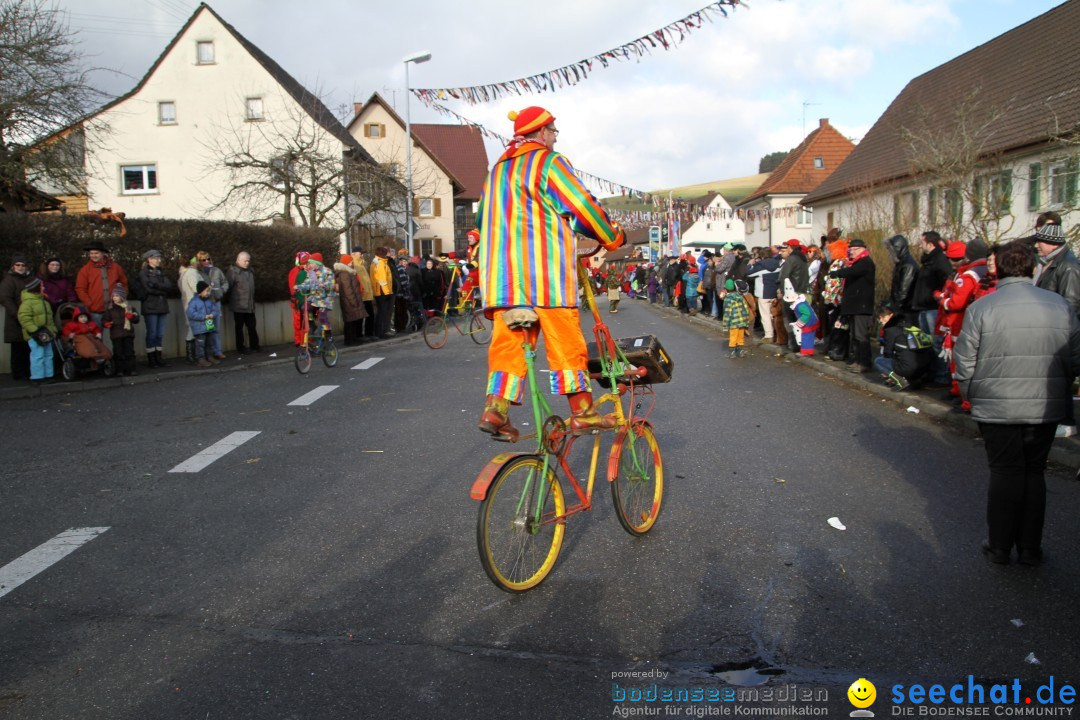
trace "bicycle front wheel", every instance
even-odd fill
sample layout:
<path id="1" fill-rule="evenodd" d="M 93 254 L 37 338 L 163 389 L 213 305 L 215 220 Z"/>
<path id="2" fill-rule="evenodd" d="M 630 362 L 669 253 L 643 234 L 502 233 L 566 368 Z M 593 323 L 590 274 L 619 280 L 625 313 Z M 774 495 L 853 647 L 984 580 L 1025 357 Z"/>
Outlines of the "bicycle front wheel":
<path id="1" fill-rule="evenodd" d="M 486 320 L 480 312 L 476 312 L 471 315 L 469 326 L 469 333 L 474 342 L 480 345 L 486 345 L 490 343 L 492 331 L 492 326 L 490 322 Z"/>
<path id="2" fill-rule="evenodd" d="M 431 349 L 438 349 L 444 346 L 447 340 L 448 334 L 447 322 L 445 318 L 441 316 L 434 316 L 424 325 L 423 334 L 425 342 Z"/>
<path id="3" fill-rule="evenodd" d="M 338 352 L 333 338 L 329 338 L 324 341 L 322 355 L 322 359 L 327 368 L 332 368 L 338 363 Z"/>
<path id="4" fill-rule="evenodd" d="M 653 527 L 660 513 L 663 493 L 663 470 L 661 454 L 652 428 L 644 423 L 637 423 L 618 437 L 612 449 L 609 464 L 609 473 L 615 473 L 610 484 L 617 517 L 626 531 L 635 536 L 643 535 Z"/>
<path id="5" fill-rule="evenodd" d="M 298 348 L 294 362 L 297 370 L 302 374 L 306 374 L 309 372 L 311 365 L 311 355 L 309 350 L 306 346 Z"/>
<path id="6" fill-rule="evenodd" d="M 552 569 L 560 551 L 565 529 L 564 520 L 565 505 L 561 487 L 552 468 L 548 468 L 544 478 L 544 460 L 536 456 L 518 456 L 506 463 L 498 472 L 480 509 L 477 527 L 477 538 L 481 562 L 489 578 L 501 589 L 508 592 L 519 593 L 532 589 L 545 579 Z M 543 505 L 538 514 L 537 507 L 541 501 Z"/>

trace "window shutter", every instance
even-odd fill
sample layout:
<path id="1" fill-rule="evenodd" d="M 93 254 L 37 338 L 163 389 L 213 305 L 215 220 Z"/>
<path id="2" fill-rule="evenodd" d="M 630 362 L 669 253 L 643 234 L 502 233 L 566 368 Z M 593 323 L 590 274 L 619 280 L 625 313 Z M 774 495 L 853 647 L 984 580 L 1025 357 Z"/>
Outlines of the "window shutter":
<path id="1" fill-rule="evenodd" d="M 901 223 L 901 203 L 899 195 L 894 195 L 893 202 L 893 222 L 894 228 L 899 228 Z"/>
<path id="2" fill-rule="evenodd" d="M 378 125 L 379 129 L 379 137 L 382 138 L 386 137 L 386 128 L 385 124 L 380 124 Z"/>
<path id="3" fill-rule="evenodd" d="M 413 204 L 412 213 L 413 217 L 419 217 L 420 202 L 419 199 L 414 197 L 413 200 Z"/>
<path id="4" fill-rule="evenodd" d="M 1077 182 L 1078 164 L 1077 158 L 1073 157 L 1066 164 L 1065 190 L 1066 198 L 1066 203 L 1071 207 L 1076 204 L 1078 183 Z"/>
<path id="5" fill-rule="evenodd" d="M 919 203 L 920 205 L 920 193 L 914 190 L 911 194 L 911 201 L 912 205 L 911 210 L 911 220 L 910 224 L 913 228 L 919 224 L 920 212 Z"/>
<path id="6" fill-rule="evenodd" d="M 1011 171 L 1004 171 L 1000 177 L 1000 187 L 999 210 L 1002 213 L 1008 213 L 1011 207 L 1012 193 L 1012 175 Z"/>
<path id="7" fill-rule="evenodd" d="M 930 187 L 928 190 L 928 218 L 930 226 L 934 226 L 937 224 L 938 214 L 938 190 L 934 187 Z"/>
<path id="8" fill-rule="evenodd" d="M 982 204 L 983 182 L 982 177 L 976 177 L 974 181 L 973 213 L 973 217 L 977 217 L 981 215 L 982 211 Z"/>
<path id="9" fill-rule="evenodd" d="M 1028 208 L 1029 211 L 1037 211 L 1041 205 L 1040 189 L 1041 187 L 1041 163 L 1034 163 L 1029 166 Z"/>
<path id="10" fill-rule="evenodd" d="M 441 217 L 441 199 L 436 197 L 433 201 L 433 216 L 437 217 Z"/>

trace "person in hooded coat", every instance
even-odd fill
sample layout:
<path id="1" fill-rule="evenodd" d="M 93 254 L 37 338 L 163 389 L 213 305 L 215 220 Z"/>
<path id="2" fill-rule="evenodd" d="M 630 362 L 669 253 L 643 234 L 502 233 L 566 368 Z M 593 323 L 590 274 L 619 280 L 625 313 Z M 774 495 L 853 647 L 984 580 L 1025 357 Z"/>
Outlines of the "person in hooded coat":
<path id="1" fill-rule="evenodd" d="M 900 316 L 900 322 L 917 322 L 917 318 L 912 312 L 912 299 L 919 267 L 915 259 L 911 256 L 909 242 L 903 234 L 897 234 L 883 241 L 884 247 L 890 259 L 894 264 L 889 297 L 885 303 L 892 310 L 894 315 Z"/>

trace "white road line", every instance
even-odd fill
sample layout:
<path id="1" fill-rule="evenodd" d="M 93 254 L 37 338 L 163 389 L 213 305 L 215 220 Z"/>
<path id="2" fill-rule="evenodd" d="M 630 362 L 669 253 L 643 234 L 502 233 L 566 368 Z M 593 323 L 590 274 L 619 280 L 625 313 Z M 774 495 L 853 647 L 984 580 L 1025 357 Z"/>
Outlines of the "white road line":
<path id="1" fill-rule="evenodd" d="M 171 469 L 169 473 L 194 473 L 200 471 L 215 461 L 258 435 L 262 431 L 237 431 L 214 444 L 206 448 L 182 463 Z"/>
<path id="2" fill-rule="evenodd" d="M 379 357 L 372 357 L 351 368 L 351 369 L 356 370 L 364 370 L 369 369 L 383 360 L 385 358 Z"/>
<path id="3" fill-rule="evenodd" d="M 23 555 L 0 569 L 0 598 L 62 559 L 86 543 L 107 531 L 110 527 L 87 527 L 69 529 Z"/>
<path id="4" fill-rule="evenodd" d="M 320 386 L 287 404 L 290 406 L 305 406 L 310 405 L 316 401 L 339 387 L 338 385 L 326 385 Z"/>

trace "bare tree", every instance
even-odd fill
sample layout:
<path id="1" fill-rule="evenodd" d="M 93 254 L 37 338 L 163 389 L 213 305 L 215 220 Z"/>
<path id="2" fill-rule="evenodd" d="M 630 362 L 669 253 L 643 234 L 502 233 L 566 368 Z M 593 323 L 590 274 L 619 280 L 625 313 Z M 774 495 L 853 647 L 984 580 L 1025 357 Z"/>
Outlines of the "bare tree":
<path id="1" fill-rule="evenodd" d="M 92 88 L 88 80 L 89 70 L 82 67 L 82 58 L 75 48 L 72 34 L 57 8 L 41 0 L 4 0 L 0 6 L 0 189 L 10 196 L 26 186 L 27 181 L 45 180 L 54 186 L 81 192 L 85 185 L 85 170 L 83 162 L 83 138 L 79 133 L 54 135 L 59 129 L 71 126 L 104 98 L 103 94 Z M 96 133 L 108 130 L 99 124 Z"/>

